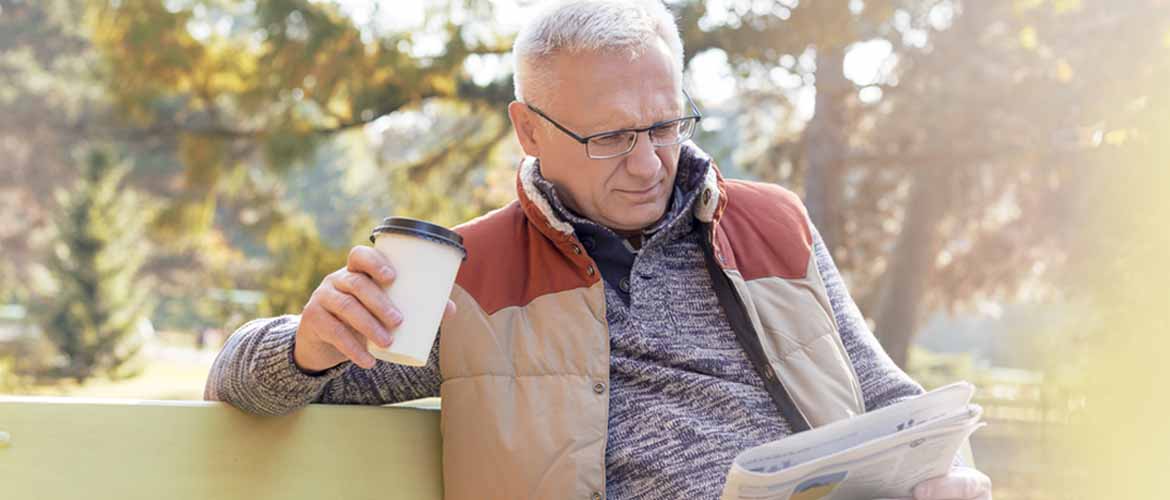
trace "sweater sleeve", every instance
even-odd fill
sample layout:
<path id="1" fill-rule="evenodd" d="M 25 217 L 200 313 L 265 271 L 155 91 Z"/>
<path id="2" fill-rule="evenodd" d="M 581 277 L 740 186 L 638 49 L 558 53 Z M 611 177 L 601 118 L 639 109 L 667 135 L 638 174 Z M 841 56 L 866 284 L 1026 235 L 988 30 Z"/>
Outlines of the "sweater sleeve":
<path id="1" fill-rule="evenodd" d="M 205 388 L 204 399 L 223 401 L 251 413 L 269 415 L 285 414 L 313 403 L 380 405 L 438 395 L 441 378 L 438 367 L 438 340 L 433 347 L 427 364 L 421 367 L 409 367 L 379 360 L 373 369 L 365 370 L 348 361 L 320 373 L 310 374 L 303 371 L 293 362 L 293 348 L 300 317 L 295 314 L 272 318 L 258 319 L 243 325 L 228 340 L 212 366 Z"/>
<path id="2" fill-rule="evenodd" d="M 816 229 L 810 224 L 814 242 L 814 251 L 818 269 L 824 281 L 842 340 L 859 379 L 867 412 L 890 405 L 925 392 L 923 388 L 893 362 L 869 329 L 859 309 L 851 297 L 828 250 Z M 967 466 L 959 452 L 953 459 L 952 466 Z"/>
<path id="3" fill-rule="evenodd" d="M 892 361 L 868 327 L 859 309 L 851 297 L 830 253 L 816 229 L 810 224 L 817 267 L 824 282 L 841 338 L 858 378 L 867 411 L 871 411 L 923 393 L 924 389 Z"/>

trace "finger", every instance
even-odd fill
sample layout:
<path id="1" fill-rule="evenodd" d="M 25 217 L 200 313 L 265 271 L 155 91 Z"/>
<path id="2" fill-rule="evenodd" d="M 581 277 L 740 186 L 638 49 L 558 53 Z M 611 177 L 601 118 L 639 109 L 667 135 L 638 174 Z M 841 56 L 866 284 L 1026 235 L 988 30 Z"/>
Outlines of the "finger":
<path id="1" fill-rule="evenodd" d="M 359 341 L 360 335 L 340 319 L 327 311 L 319 318 L 320 324 L 317 330 L 320 338 L 331 345 L 355 364 L 365 369 L 370 369 L 376 364 L 376 360 L 370 355 L 363 342 Z"/>
<path id="2" fill-rule="evenodd" d="M 457 306 L 453 301 L 449 300 L 448 301 L 445 308 L 444 314 L 444 318 L 452 317 L 457 313 Z"/>
<path id="3" fill-rule="evenodd" d="M 380 252 L 374 248 L 366 246 L 357 246 L 352 248 L 347 259 L 347 269 L 351 272 L 359 272 L 367 274 L 383 287 L 389 286 L 394 280 L 396 276 L 395 270 L 387 258 Z"/>
<path id="4" fill-rule="evenodd" d="M 332 282 L 337 290 L 357 298 L 365 308 L 374 315 L 387 331 L 397 327 L 402 321 L 402 314 L 392 303 L 384 290 L 377 285 L 368 275 L 361 273 L 348 272 Z"/>
<path id="5" fill-rule="evenodd" d="M 389 346 L 392 340 L 388 331 L 365 307 L 357 298 L 352 295 L 338 291 L 334 288 L 324 288 L 319 291 L 322 305 L 325 309 L 354 330 L 377 345 L 384 348 Z"/>
<path id="6" fill-rule="evenodd" d="M 982 473 L 970 468 L 955 467 L 947 475 L 922 482 L 914 488 L 915 500 L 966 500 L 982 498 L 990 492 L 990 479 Z"/>

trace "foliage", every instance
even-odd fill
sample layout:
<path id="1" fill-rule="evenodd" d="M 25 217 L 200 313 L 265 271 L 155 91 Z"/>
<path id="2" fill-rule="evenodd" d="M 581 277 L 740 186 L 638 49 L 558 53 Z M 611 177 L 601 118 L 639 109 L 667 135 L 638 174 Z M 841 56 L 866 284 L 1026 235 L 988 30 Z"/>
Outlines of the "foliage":
<path id="1" fill-rule="evenodd" d="M 494 207 L 477 200 L 487 179 L 481 169 L 511 129 L 498 104 L 509 99 L 510 85 L 497 82 L 474 84 L 463 63 L 472 55 L 491 55 L 508 50 L 505 42 L 482 29 L 455 22 L 457 16 L 490 14 L 487 4 L 452 2 L 430 8 L 423 26 L 389 33 L 358 25 L 331 2 L 271 1 L 240 4 L 209 1 L 153 2 L 149 1 L 87 2 L 86 23 L 100 57 L 102 81 L 121 114 L 119 126 L 171 143 L 185 170 L 170 182 L 169 204 L 152 225 L 152 237 L 165 243 L 173 261 L 205 254 L 232 256 L 216 250 L 222 242 L 244 251 L 227 262 L 202 259 L 204 273 L 193 277 L 184 269 L 165 269 L 163 284 L 173 292 L 214 275 L 229 278 L 216 288 L 256 287 L 266 293 L 261 312 L 297 312 L 321 278 L 342 264 L 349 244 L 361 243 L 373 220 L 398 212 L 451 225 Z M 424 108 L 432 110 L 440 129 L 450 123 L 464 131 L 457 135 L 429 135 L 375 159 L 383 173 L 362 188 L 384 195 L 380 198 L 336 190 L 346 179 L 326 178 L 288 199 L 298 180 L 320 175 L 321 167 L 339 160 L 320 155 L 348 142 L 349 133 L 392 114 L 415 113 Z M 365 207 L 339 207 L 337 201 L 349 198 L 376 201 Z M 349 172 L 330 170 L 345 178 Z"/>
<path id="2" fill-rule="evenodd" d="M 140 277 L 139 270 L 150 246 L 143 238 L 150 203 L 136 193 L 123 189 L 123 181 L 130 168 L 118 162 L 110 148 L 94 147 L 83 158 L 78 183 L 72 191 L 59 193 L 59 215 L 55 226 L 57 238 L 47 264 L 56 282 L 56 288 L 40 298 L 45 302 L 40 312 L 43 332 L 68 363 L 60 374 L 82 381 L 98 374 L 117 376 L 120 369 L 132 359 L 141 347 L 141 327 L 151 308 L 150 290 Z"/>
<path id="3" fill-rule="evenodd" d="M 1101 138 L 1121 139 L 1127 132 L 1106 120 L 1102 108 L 1084 107 L 1121 76 L 1150 81 L 1144 66 L 1158 60 L 1168 11 L 1156 1 L 1136 0 L 1115 3 L 921 0 L 915 1 L 770 3 L 733 2 L 730 14 L 711 10 L 706 2 L 683 2 L 680 8 L 690 48 L 723 52 L 738 77 L 743 144 L 736 158 L 760 177 L 803 189 L 810 212 L 887 350 L 902 364 L 914 333 L 925 314 L 943 308 L 969 308 L 983 301 L 1037 300 L 1060 295 L 1051 277 L 1060 276 L 1076 221 L 1065 213 L 1083 194 L 1085 161 L 1099 148 L 1124 146 Z M 889 47 L 890 54 L 874 75 L 843 75 L 843 62 L 853 50 L 872 43 Z M 800 116 L 801 99 L 815 87 L 816 103 L 811 120 Z M 1125 108 L 1142 94 L 1106 93 L 1113 107 Z M 1106 54 L 1113 73 L 1098 68 Z"/>
<path id="4" fill-rule="evenodd" d="M 234 5 L 208 1 L 168 2 L 139 1 L 91 2 L 88 14 L 94 42 L 106 64 L 108 92 L 114 96 L 130 122 L 153 134 L 168 134 L 178 137 L 180 154 L 186 164 L 188 188 L 194 191 L 212 190 L 235 169 L 258 156 L 275 171 L 285 171 L 299 164 L 335 133 L 367 124 L 381 117 L 434 98 L 457 98 L 463 78 L 463 63 L 471 53 L 504 50 L 493 45 L 470 45 L 462 27 L 447 20 L 427 33 L 395 32 L 373 39 L 330 3 L 269 0 Z M 446 41 L 438 54 L 414 55 L 416 38 L 426 35 L 440 37 Z"/>
<path id="5" fill-rule="evenodd" d="M 508 74 L 482 75 L 491 64 L 506 66 L 512 28 L 493 21 L 496 5 L 478 0 L 429 1 L 420 21 L 386 27 L 351 14 L 349 2 L 284 0 L 229 2 L 218 0 L 54 0 L 43 2 L 0 1 L 0 114 L 0 144 L 10 160 L 0 174 L 0 236 L 8 262 L 0 262 L 0 279 L 10 300 L 24 300 L 51 242 L 49 198 L 72 170 L 66 152 L 92 138 L 118 143 L 135 167 L 125 181 L 168 202 L 152 217 L 145 236 L 157 246 L 142 270 L 155 279 L 162 320 L 183 328 L 220 326 L 261 311 L 235 307 L 206 292 L 244 289 L 264 292 L 263 315 L 297 311 L 321 277 L 340 266 L 349 245 L 362 243 L 373 221 L 394 213 L 453 225 L 511 200 L 514 168 L 520 156 L 502 108 L 510 98 Z M 735 90 L 725 106 L 703 110 L 724 128 L 705 132 L 697 141 L 719 158 L 725 170 L 783 184 L 802 193 L 859 303 L 895 360 L 903 361 L 920 318 L 941 308 L 972 308 L 981 303 L 1059 298 L 1070 286 L 1061 278 L 1076 271 L 1078 206 L 1093 190 L 1088 173 L 1102 155 L 1114 155 L 1156 132 L 1120 112 L 1154 104 L 1150 90 L 1165 63 L 1167 10 L 1156 0 L 1097 3 L 1060 0 L 879 0 L 860 2 L 730 1 L 669 0 L 680 21 L 692 73 L 711 70 L 693 61 L 716 54 L 726 57 Z M 873 76 L 845 75 L 849 57 L 875 43 L 890 52 Z M 372 1 L 372 9 L 406 9 Z"/>
<path id="6" fill-rule="evenodd" d="M 88 69 L 85 36 L 70 19 L 69 12 L 80 3 L 64 0 L 47 0 L 43 2 L 0 0 L 0 152 L 3 156 L 0 168 L 0 241 L 4 256 L 0 263 L 0 301 L 29 299 L 26 284 L 35 281 L 52 215 L 54 191 L 65 186 L 75 165 L 69 153 L 91 138 L 100 139 L 113 126 L 94 131 L 85 125 L 92 119 L 102 114 L 100 85 Z"/>
<path id="7" fill-rule="evenodd" d="M 270 234 L 269 248 L 274 251 L 272 271 L 262 280 L 265 296 L 259 311 L 264 315 L 276 315 L 288 313 L 299 313 L 308 297 L 326 275 L 344 266 L 349 246 L 330 247 L 318 237 L 314 225 L 307 217 L 290 220 L 291 227 L 284 231 L 275 231 Z"/>

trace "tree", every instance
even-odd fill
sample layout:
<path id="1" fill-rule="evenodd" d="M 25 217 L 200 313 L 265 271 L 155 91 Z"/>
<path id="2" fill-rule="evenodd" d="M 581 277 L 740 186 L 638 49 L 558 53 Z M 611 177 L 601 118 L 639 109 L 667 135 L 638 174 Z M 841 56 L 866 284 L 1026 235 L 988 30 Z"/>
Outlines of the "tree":
<path id="1" fill-rule="evenodd" d="M 130 361 L 142 346 L 138 333 L 151 308 L 150 286 L 138 275 L 149 246 L 144 240 L 145 226 L 150 217 L 145 203 L 136 192 L 123 190 L 123 181 L 130 167 L 124 163 L 119 163 L 109 147 L 94 147 L 85 155 L 80 170 L 81 174 L 73 190 L 58 194 L 59 214 L 55 226 L 56 240 L 47 264 L 56 282 L 56 288 L 42 297 L 41 317 L 45 334 L 68 362 L 61 373 L 80 382 L 99 374 L 118 376 L 122 374 L 119 370 Z"/>
<path id="2" fill-rule="evenodd" d="M 87 73 L 87 42 L 67 13 L 78 4 L 65 0 L 47 0 L 43 2 L 0 0 L 0 155 L 0 220 L 0 242 L 5 262 L 0 265 L 0 285 L 18 300 L 28 297 L 23 285 L 35 281 L 36 264 L 45 250 L 39 246 L 45 238 L 43 228 L 51 224 L 54 191 L 65 186 L 64 180 L 75 167 L 68 154 L 90 137 L 113 127 L 90 127 L 86 126 L 103 114 L 100 86 Z"/>
<path id="3" fill-rule="evenodd" d="M 744 147 L 760 153 L 739 156 L 757 176 L 803 189 L 810 212 L 887 351 L 901 364 L 921 320 L 929 311 L 970 306 L 980 301 L 1015 300 L 1021 290 L 1052 289 L 1067 247 L 1067 237 L 1076 222 L 1063 214 L 1086 189 L 1081 171 L 1103 137 L 1124 137 L 1091 103 L 1104 98 L 1099 89 L 1111 88 L 1116 75 L 1139 75 L 1144 64 L 1154 60 L 1167 13 L 1156 1 L 1136 0 L 1107 5 L 1062 1 L 1014 1 L 968 2 L 942 1 L 732 3 L 731 14 L 714 15 L 701 3 L 682 4 L 689 47 L 722 49 L 742 77 L 743 121 L 749 138 L 772 132 L 768 148 Z M 885 42 L 892 52 L 878 74 L 868 81 L 845 80 L 840 62 L 859 42 Z M 808 86 L 816 86 L 816 108 L 812 120 L 762 127 L 758 123 L 789 116 L 799 96 Z M 1112 105 L 1123 109 L 1142 96 L 1113 91 L 1107 95 Z M 776 75 L 796 75 L 797 86 L 776 86 Z M 1113 73 L 1097 69 L 1106 53 Z"/>
<path id="4" fill-rule="evenodd" d="M 966 2 L 956 5 L 952 27 L 937 34 L 929 52 L 910 54 L 896 76 L 903 83 L 887 92 L 889 108 L 871 107 L 872 128 L 858 135 L 870 151 L 855 163 L 868 181 L 895 171 L 903 179 L 896 184 L 881 181 L 865 183 L 857 200 L 880 200 L 904 189 L 902 220 L 872 301 L 876 332 L 895 358 L 901 361 L 925 312 L 988 300 L 1015 300 L 1023 290 L 1036 297 L 1060 297 L 1059 276 L 1077 269 L 1063 266 L 1081 223 L 1071 210 L 1093 187 L 1085 181 L 1095 158 L 1106 148 L 1121 146 L 1125 135 L 1139 131 L 1111 115 L 1110 108 L 1124 109 L 1145 98 L 1133 88 L 1158 88 L 1150 68 L 1166 65 L 1157 52 L 1170 15 L 1155 2 L 1134 0 L 1107 5 L 1072 2 Z M 1113 75 L 1125 74 L 1143 83 L 1121 90 Z M 1103 55 L 1110 70 L 1103 72 Z"/>
<path id="5" fill-rule="evenodd" d="M 247 247 L 254 240 L 271 259 L 258 276 L 248 280 L 272 295 L 261 309 L 271 312 L 296 312 L 325 273 L 339 265 L 348 245 L 369 229 L 370 214 L 346 218 L 347 237 L 323 241 L 313 210 L 319 197 L 285 201 L 289 190 L 283 180 L 309 174 L 323 162 L 316 153 L 342 142 L 376 120 L 399 114 L 431 110 L 434 126 L 423 139 L 406 145 L 381 160 L 384 173 L 370 189 L 383 190 L 393 199 L 393 211 L 450 224 L 485 211 L 479 192 L 485 183 L 481 168 L 510 131 L 500 104 L 510 98 L 510 81 L 475 84 L 464 63 L 472 56 L 495 56 L 509 47 L 484 29 L 466 29 L 466 17 L 481 18 L 491 13 L 487 2 L 444 1 L 430 8 L 423 26 L 387 31 L 357 24 L 337 3 L 274 0 L 237 4 L 209 1 L 170 2 L 87 1 L 90 37 L 101 58 L 106 90 L 122 112 L 122 128 L 175 144 L 185 170 L 169 194 L 172 202 L 157 219 L 155 237 L 168 242 L 199 241 L 205 233 L 241 225 L 249 232 L 230 243 Z M 459 128 L 451 136 L 434 133 L 453 123 Z"/>
<path id="6" fill-rule="evenodd" d="M 1139 75 L 1140 62 L 1154 58 L 1166 9 L 1160 0 L 1128 0 L 1107 5 L 1065 0 L 885 0 L 838 2 L 676 0 L 669 2 L 678 14 L 689 57 L 722 50 L 738 78 L 738 109 L 710 115 L 732 123 L 734 161 L 723 166 L 803 191 L 811 214 L 876 332 L 896 360 L 902 362 L 921 318 L 928 312 L 1020 297 L 1021 290 L 1052 289 L 1075 222 L 1062 216 L 1086 188 L 1082 171 L 1099 144 L 1121 141 L 1133 131 L 1112 125 L 1100 109 L 1132 106 L 1140 96 L 1111 88 L 1112 75 Z M 214 273 L 217 287 L 244 284 L 273 291 L 268 310 L 293 312 L 345 246 L 360 240 L 370 221 L 393 212 L 454 224 L 510 198 L 510 170 L 518 157 L 503 110 L 512 89 L 506 77 L 485 83 L 473 65 L 506 52 L 511 34 L 489 23 L 491 7 L 486 1 L 434 1 L 421 25 L 383 29 L 344 13 L 350 2 L 266 1 L 237 3 L 206 0 L 152 1 L 55 0 L 52 4 L 84 4 L 85 9 L 39 9 L 48 12 L 85 11 L 85 36 L 64 38 L 96 65 L 89 70 L 120 114 L 116 123 L 94 119 L 83 131 L 112 131 L 119 144 L 155 144 L 158 159 L 148 165 L 134 157 L 152 191 L 174 200 L 152 226 L 151 238 L 168 244 L 169 254 L 148 266 L 175 290 Z M 310 178 L 316 188 L 352 174 L 349 167 L 323 169 L 321 154 L 353 139 L 370 130 L 379 172 L 366 176 L 360 192 L 389 203 L 360 214 L 369 201 L 350 190 L 301 190 L 294 185 Z M 870 79 L 847 74 L 847 61 L 861 46 L 888 45 L 890 56 Z M 0 40 L 27 38 L 37 7 L 0 0 L 14 17 Z M 39 99 L 15 99 L 7 103 L 24 116 L 51 115 L 46 108 L 12 105 Z M 816 94 L 812 115 L 798 113 L 803 99 Z M 179 268 L 192 257 L 215 272 Z M 206 255 L 229 256 L 232 262 L 203 262 Z M 1102 108 L 1084 105 L 1099 99 L 1110 102 Z M 41 53 L 39 68 L 53 64 Z M 17 231 L 0 237 L 19 242 Z"/>
<path id="7" fill-rule="evenodd" d="M 815 112 L 806 122 L 790 119 L 789 125 L 762 127 L 775 135 L 763 139 L 770 144 L 755 158 L 748 158 L 749 169 L 766 180 L 782 181 L 795 189 L 803 189 L 810 216 L 843 271 L 863 309 L 870 312 L 868 296 L 876 295 L 880 280 L 858 275 L 859 268 L 874 261 L 865 258 L 888 253 L 890 236 L 857 212 L 877 208 L 856 203 L 859 193 L 855 144 L 866 115 L 858 108 L 857 94 L 860 84 L 846 78 L 844 64 L 847 53 L 856 43 L 886 39 L 897 54 L 914 50 L 900 35 L 913 31 L 928 33 L 939 30 L 928 19 L 930 11 L 955 4 L 945 0 L 887 0 L 860 2 L 735 2 L 724 12 L 711 12 L 703 1 L 680 4 L 684 35 L 692 56 L 708 49 L 725 51 L 729 61 L 748 82 L 742 99 L 765 102 L 765 106 L 742 105 L 748 119 L 745 127 L 757 127 L 750 118 L 763 108 L 763 114 L 791 116 L 795 113 L 775 113 L 772 108 L 793 108 L 802 88 L 815 88 Z M 909 344 L 899 345 L 900 337 L 882 339 L 896 361 L 904 363 Z M 917 238 L 902 247 L 908 252 L 931 254 L 930 242 Z M 776 74 L 796 76 L 797 86 L 775 85 Z M 867 85 L 891 85 L 898 80 L 878 75 Z M 894 276 L 914 275 L 912 269 L 898 269 Z M 898 306 L 909 306 L 914 314 L 916 302 L 897 301 Z M 887 329 L 879 318 L 878 336 Z M 749 131 L 747 136 L 760 135 L 759 131 Z M 887 216 L 889 209 L 877 212 Z M 877 247 L 879 252 L 865 251 Z"/>

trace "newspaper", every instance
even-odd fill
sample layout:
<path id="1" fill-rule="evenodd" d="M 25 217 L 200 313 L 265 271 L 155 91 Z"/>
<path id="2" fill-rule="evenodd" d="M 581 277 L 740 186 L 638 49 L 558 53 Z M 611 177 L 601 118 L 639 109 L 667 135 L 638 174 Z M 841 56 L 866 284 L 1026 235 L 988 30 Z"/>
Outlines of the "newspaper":
<path id="1" fill-rule="evenodd" d="M 751 448 L 739 454 L 733 461 L 721 496 L 722 500 L 864 500 L 912 497 L 912 488 L 922 481 L 945 474 L 952 466 L 955 455 L 971 433 L 984 425 L 980 420 L 982 408 L 970 403 L 975 387 L 967 382 L 958 382 L 878 410 Z"/>

